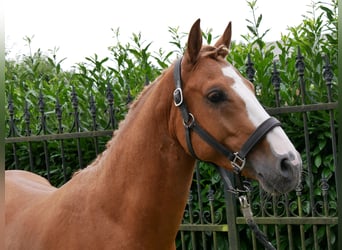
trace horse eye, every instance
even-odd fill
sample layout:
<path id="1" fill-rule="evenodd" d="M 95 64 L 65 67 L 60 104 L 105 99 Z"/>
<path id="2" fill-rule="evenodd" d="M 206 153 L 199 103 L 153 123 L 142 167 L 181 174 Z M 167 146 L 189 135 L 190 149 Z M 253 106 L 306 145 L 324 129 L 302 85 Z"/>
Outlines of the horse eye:
<path id="1" fill-rule="evenodd" d="M 209 101 L 213 103 L 217 103 L 225 101 L 227 99 L 225 93 L 223 91 L 217 90 L 213 90 L 215 91 L 210 92 L 207 97 Z"/>

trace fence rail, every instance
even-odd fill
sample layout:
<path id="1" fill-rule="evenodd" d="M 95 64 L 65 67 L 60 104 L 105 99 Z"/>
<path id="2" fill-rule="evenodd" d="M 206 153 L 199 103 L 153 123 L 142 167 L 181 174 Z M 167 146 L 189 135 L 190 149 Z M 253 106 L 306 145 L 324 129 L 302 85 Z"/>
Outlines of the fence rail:
<path id="1" fill-rule="evenodd" d="M 281 118 L 285 115 L 297 113 L 301 116 L 302 127 L 300 132 L 303 136 L 302 143 L 305 173 L 305 179 L 293 193 L 276 197 L 266 194 L 254 181 L 245 183 L 251 187 L 248 196 L 255 217 L 255 221 L 268 236 L 276 247 L 280 248 L 282 242 L 288 241 L 287 245 L 289 249 L 305 249 L 309 246 L 315 249 L 334 249 L 337 245 L 336 235 L 338 222 L 337 205 L 337 196 L 331 195 L 330 190 L 335 189 L 342 177 L 337 175 L 340 171 L 336 172 L 333 177 L 329 176 L 318 176 L 313 170 L 313 164 L 318 164 L 313 157 L 311 138 L 320 135 L 312 134 L 308 127 L 311 121 L 307 115 L 313 112 L 325 112 L 329 114 L 329 131 L 323 131 L 331 134 L 331 140 L 322 146 L 328 148 L 327 153 L 334 159 L 329 159 L 332 163 L 332 174 L 337 166 L 335 122 L 334 113 L 337 108 L 337 103 L 331 97 L 331 72 L 324 71 L 323 76 L 327 85 L 327 102 L 310 104 L 306 103 L 304 94 L 306 93 L 303 69 L 300 63 L 302 57 L 298 56 L 298 75 L 302 96 L 301 105 L 289 106 L 280 106 L 280 100 L 276 74 L 271 77 L 275 87 L 276 107 L 266 108 L 267 113 Z M 107 109 L 108 121 L 102 122 L 108 124 L 102 128 L 98 127 L 99 122 L 96 117 L 96 104 L 93 96 L 89 98 L 89 112 L 88 117 L 92 123 L 92 128 L 82 128 L 77 96 L 73 89 L 71 101 L 70 115 L 74 118 L 73 123 L 66 132 L 62 122 L 62 108 L 56 97 L 55 112 L 46 112 L 45 107 L 44 97 L 41 93 L 38 99 L 38 110 L 34 111 L 39 116 L 34 135 L 31 130 L 32 111 L 26 103 L 22 113 L 17 118 L 16 111 L 20 107 L 15 107 L 9 95 L 8 102 L 7 127 L 9 136 L 5 139 L 6 149 L 6 169 L 25 169 L 39 173 L 58 185 L 65 183 L 76 169 L 85 167 L 100 152 L 104 149 L 106 142 L 117 126 L 113 104 L 113 100 L 109 100 Z M 203 184 L 205 180 L 200 169 L 206 168 L 201 163 L 197 163 L 194 179 L 177 238 L 177 249 L 260 249 L 255 237 L 246 226 L 246 222 L 239 211 L 235 196 L 227 192 L 217 173 L 213 172 L 211 183 Z M 52 117 L 56 124 L 55 129 L 48 128 L 47 117 Z M 70 167 L 68 163 L 71 158 L 78 158 L 78 165 Z M 249 61 L 246 72 L 254 72 L 250 68 L 253 64 Z M 253 75 L 249 75 L 249 79 L 253 81 Z M 233 181 L 235 176 L 229 174 Z M 110 93 L 105 94 L 110 97 Z M 317 122 L 316 126 L 321 125 Z"/>

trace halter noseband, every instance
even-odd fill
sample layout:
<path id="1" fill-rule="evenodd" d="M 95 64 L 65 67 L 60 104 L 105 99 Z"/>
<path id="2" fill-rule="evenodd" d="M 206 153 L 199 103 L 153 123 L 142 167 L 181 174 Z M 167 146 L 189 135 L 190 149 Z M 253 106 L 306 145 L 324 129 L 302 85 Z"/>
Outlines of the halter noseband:
<path id="1" fill-rule="evenodd" d="M 246 156 L 255 145 L 272 129 L 277 126 L 280 126 L 281 124 L 275 117 L 271 117 L 266 120 L 256 128 L 256 129 L 243 145 L 240 151 L 236 152 L 232 152 L 219 142 L 212 136 L 207 132 L 197 123 L 193 114 L 188 111 L 184 98 L 182 90 L 181 71 L 181 63 L 182 57 L 176 61 L 174 71 L 175 87 L 176 87 L 173 94 L 174 98 L 174 104 L 180 109 L 183 119 L 183 123 L 185 128 L 186 140 L 188 148 L 191 154 L 197 159 L 199 159 L 196 155 L 191 142 L 191 130 L 197 133 L 201 138 L 218 151 L 227 157 L 231 162 L 233 170 L 236 174 L 240 174 L 245 165 L 246 161 Z"/>

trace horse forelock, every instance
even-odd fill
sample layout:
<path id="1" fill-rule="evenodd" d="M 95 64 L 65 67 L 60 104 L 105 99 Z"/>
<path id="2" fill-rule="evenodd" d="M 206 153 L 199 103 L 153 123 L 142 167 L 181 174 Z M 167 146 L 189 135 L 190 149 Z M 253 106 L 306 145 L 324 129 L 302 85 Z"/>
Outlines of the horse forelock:
<path id="1" fill-rule="evenodd" d="M 229 53 L 229 49 L 224 45 L 220 45 L 219 47 L 209 46 L 203 46 L 202 51 L 202 56 L 205 57 L 209 57 L 213 59 L 220 59 L 225 58 L 228 54 Z"/>

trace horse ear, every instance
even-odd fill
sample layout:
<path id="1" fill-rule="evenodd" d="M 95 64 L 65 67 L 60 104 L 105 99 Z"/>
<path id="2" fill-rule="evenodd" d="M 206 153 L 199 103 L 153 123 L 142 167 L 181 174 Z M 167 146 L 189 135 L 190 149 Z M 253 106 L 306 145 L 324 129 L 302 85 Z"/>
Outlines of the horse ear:
<path id="1" fill-rule="evenodd" d="M 229 23 L 225 30 L 223 34 L 216 43 L 215 46 L 216 47 L 220 47 L 218 46 L 223 45 L 225 46 L 229 49 L 231 41 L 231 32 L 232 34 L 231 22 L 229 22 Z"/>
<path id="2" fill-rule="evenodd" d="M 187 55 L 188 53 L 190 63 L 195 64 L 195 63 L 197 60 L 200 50 L 202 46 L 202 32 L 200 26 L 200 19 L 197 19 L 197 20 L 193 25 L 190 31 L 187 44 Z"/>

